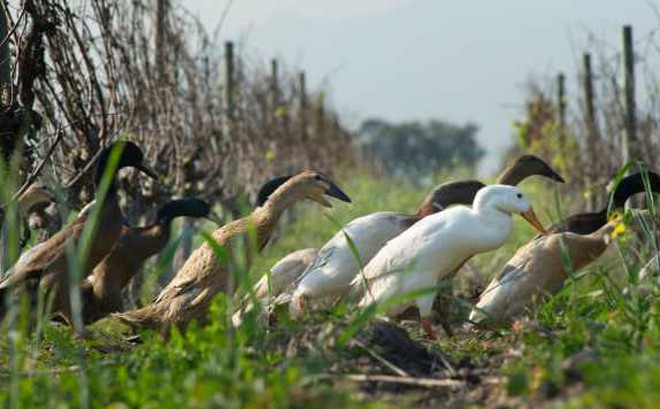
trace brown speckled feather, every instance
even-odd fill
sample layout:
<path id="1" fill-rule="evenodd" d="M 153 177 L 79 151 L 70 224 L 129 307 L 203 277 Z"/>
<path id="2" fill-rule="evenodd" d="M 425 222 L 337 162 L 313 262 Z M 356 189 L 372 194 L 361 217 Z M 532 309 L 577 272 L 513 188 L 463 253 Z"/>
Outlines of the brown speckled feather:
<path id="1" fill-rule="evenodd" d="M 219 258 L 209 244 L 205 243 L 192 254 L 174 278 L 161 292 L 152 303 L 142 309 L 115 315 L 130 325 L 144 326 L 165 331 L 174 324 L 184 328 L 188 322 L 195 319 L 203 322 L 212 299 L 219 291 L 228 291 L 229 266 Z M 246 262 L 248 266 L 253 255 L 258 252 L 265 246 L 283 211 L 297 201 L 308 197 L 323 203 L 324 199 L 320 199 L 328 185 L 316 172 L 304 172 L 292 178 L 275 191 L 264 205 L 256 209 L 251 215 L 230 223 L 215 231 L 212 236 L 219 246 L 224 247 L 231 256 L 239 240 L 247 244 Z M 251 231 L 250 226 L 254 226 L 256 246 L 250 246 L 247 237 Z"/>
<path id="2" fill-rule="evenodd" d="M 67 255 L 67 246 L 72 242 L 73 246 L 77 247 L 87 221 L 87 214 L 79 217 L 48 240 L 39 244 L 24 254 L 10 270 L 0 284 L 0 289 L 11 288 L 22 284 L 30 280 L 40 279 L 40 289 L 48 294 L 53 291 L 57 291 L 53 304 L 53 312 L 62 314 L 67 318 L 71 317 L 70 295 L 68 290 L 70 281 L 69 272 L 69 261 Z M 121 223 L 123 219 L 120 210 L 116 201 L 110 200 L 104 207 L 97 233 L 104 240 L 94 240 L 89 255 L 83 268 L 81 277 L 85 277 L 90 274 L 95 265 L 113 249 L 122 227 Z M 59 292 L 58 288 L 67 289 Z M 31 294 L 32 298 L 37 294 Z"/>
<path id="3" fill-rule="evenodd" d="M 93 269 L 114 247 L 121 233 L 123 217 L 116 200 L 111 200 L 106 202 L 100 218 L 100 223 L 96 235 L 92 240 L 92 247 L 82 270 L 80 281 L 92 273 Z M 61 245 L 61 252 L 49 266 L 43 276 L 41 286 L 42 290 L 48 293 L 57 290 L 52 309 L 53 313 L 59 313 L 71 323 L 71 310 L 69 286 L 69 272 L 68 259 L 66 255 L 66 242 Z M 76 228 L 71 237 L 76 247 L 84 226 L 84 221 L 76 224 Z M 83 216 L 85 222 L 87 218 Z"/>
<path id="4" fill-rule="evenodd" d="M 122 303 L 121 293 L 124 288 L 146 260 L 161 251 L 168 243 L 170 236 L 170 226 L 157 223 L 148 226 L 135 228 L 123 227 L 120 237 L 112 251 L 94 268 L 93 274 L 86 279 L 81 286 L 83 305 L 83 323 L 89 324 L 111 313 L 121 311 Z"/>
<path id="5" fill-rule="evenodd" d="M 484 312 L 497 322 L 505 322 L 541 301 L 548 295 L 557 292 L 562 286 L 569 273 L 578 271 L 597 259 L 607 249 L 608 237 L 614 226 L 609 223 L 590 235 L 581 235 L 573 233 L 558 233 L 542 236 L 521 247 L 507 263 L 503 270 L 493 279 L 482 294 L 476 306 L 479 310 L 474 310 L 469 318 L 473 321 L 478 322 L 485 318 Z"/>
<path id="6" fill-rule="evenodd" d="M 202 319 L 213 297 L 220 291 L 226 291 L 228 282 L 229 272 L 226 264 L 221 262 L 218 256 L 208 243 L 204 244 L 194 251 L 170 283 L 162 290 L 153 303 L 136 311 L 118 315 L 122 319 L 130 323 L 137 323 L 154 328 L 166 327 L 176 322 L 184 325 L 193 318 Z M 275 226 L 275 220 L 267 214 L 271 207 L 262 207 L 246 218 L 240 219 L 230 223 L 215 231 L 212 236 L 219 246 L 224 247 L 230 255 L 236 244 L 236 240 L 246 240 L 249 220 L 256 227 L 257 245 L 259 250 L 263 247 Z M 252 257 L 248 254 L 248 265 Z"/>
<path id="7" fill-rule="evenodd" d="M 49 297 L 55 293 L 52 313 L 64 316 L 71 325 L 71 315 L 70 288 L 77 286 L 80 282 L 71 283 L 70 261 L 67 254 L 71 245 L 77 250 L 90 213 L 88 205 L 73 222 L 48 240 L 36 246 L 21 257 L 0 285 L 0 289 L 12 287 L 34 279 L 40 279 L 39 289 Z M 94 237 L 90 237 L 90 246 L 87 258 L 81 268 L 79 281 L 91 274 L 92 270 L 114 247 L 120 235 L 124 219 L 118 204 L 116 186 L 114 179 L 118 170 L 125 167 L 131 166 L 156 179 L 156 174 L 143 163 L 143 153 L 137 145 L 129 141 L 116 141 L 110 146 L 105 148 L 99 155 L 94 179 L 97 187 L 107 172 L 113 153 L 121 151 L 111 175 L 111 183 L 102 203 L 102 207 Z M 30 291 L 30 296 L 34 298 L 34 291 Z M 98 201 L 92 206 L 101 206 Z"/>

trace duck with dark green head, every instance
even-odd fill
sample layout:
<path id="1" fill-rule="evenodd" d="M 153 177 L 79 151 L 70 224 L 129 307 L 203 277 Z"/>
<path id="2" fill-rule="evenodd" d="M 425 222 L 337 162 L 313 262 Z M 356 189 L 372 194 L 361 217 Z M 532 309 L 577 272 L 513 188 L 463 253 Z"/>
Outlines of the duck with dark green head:
<path id="1" fill-rule="evenodd" d="M 133 228 L 124 226 L 120 237 L 115 247 L 93 270 L 93 274 L 86 278 L 81 287 L 83 306 L 83 321 L 85 325 L 92 323 L 114 312 L 122 311 L 122 291 L 147 259 L 161 252 L 169 242 L 171 235 L 171 224 L 174 219 L 180 217 L 205 218 L 222 225 L 221 219 L 213 213 L 211 207 L 206 201 L 196 198 L 187 198 L 169 201 L 159 209 L 155 221 L 147 226 Z"/>
<path id="2" fill-rule="evenodd" d="M 111 251 L 120 236 L 124 220 L 119 206 L 115 179 L 119 170 L 126 167 L 133 167 L 153 178 L 158 176 L 145 164 L 142 151 L 136 144 L 126 141 L 117 141 L 102 151 L 96 168 L 95 179 L 97 190 L 94 206 L 83 212 L 72 222 L 46 241 L 34 247 L 22 255 L 0 283 L 0 289 L 4 292 L 21 284 L 36 280 L 40 282 L 38 286 L 32 284 L 33 289 L 39 288 L 49 296 L 54 293 L 53 311 L 63 312 L 65 316 L 71 317 L 70 289 L 73 282 L 81 280 L 92 272 L 93 268 Z M 74 278 L 67 255 L 67 248 L 71 242 L 78 250 L 85 227 L 94 222 L 87 256 L 81 265 L 79 277 Z M 106 173 L 110 182 L 104 197 L 99 193 L 99 187 Z M 35 299 L 36 294 L 29 295 Z M 113 170 L 112 162 L 116 163 Z M 100 202 L 102 207 L 97 208 Z"/>
<path id="3" fill-rule="evenodd" d="M 599 211 L 576 214 L 568 217 L 554 224 L 546 229 L 550 233 L 570 232 L 583 235 L 594 233 L 608 222 L 608 212 L 623 209 L 627 200 L 632 196 L 639 193 L 645 192 L 647 181 L 651 192 L 656 194 L 660 193 L 660 175 L 652 171 L 647 171 L 646 175 L 642 172 L 638 172 L 622 178 L 615 186 L 611 196 L 611 201 Z"/>

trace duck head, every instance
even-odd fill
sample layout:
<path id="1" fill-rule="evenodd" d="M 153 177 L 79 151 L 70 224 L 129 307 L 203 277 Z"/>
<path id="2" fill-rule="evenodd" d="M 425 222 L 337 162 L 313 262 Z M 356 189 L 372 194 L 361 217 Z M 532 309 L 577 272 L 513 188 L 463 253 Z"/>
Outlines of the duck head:
<path id="1" fill-rule="evenodd" d="M 255 207 L 261 207 L 266 202 L 269 197 L 277 188 L 290 179 L 293 175 L 287 175 L 274 178 L 268 181 L 263 184 L 258 192 Z"/>
<path id="2" fill-rule="evenodd" d="M 478 191 L 485 186 L 482 182 L 475 180 L 460 181 L 444 183 L 437 186 L 426 196 L 417 213 L 426 215 L 440 211 L 451 205 L 458 204 L 471 205 Z"/>
<path id="3" fill-rule="evenodd" d="M 19 208 L 27 212 L 35 205 L 42 203 L 46 203 L 55 201 L 55 197 L 52 191 L 43 184 L 41 183 L 34 183 L 28 187 L 28 188 L 18 199 Z"/>
<path id="4" fill-rule="evenodd" d="M 515 186 L 516 185 L 528 177 L 535 175 L 542 176 L 561 183 L 565 182 L 563 178 L 544 161 L 535 155 L 527 154 L 521 156 L 510 166 L 506 168 L 498 178 L 496 183 Z"/>
<path id="5" fill-rule="evenodd" d="M 646 190 L 645 183 L 645 176 L 642 172 L 638 172 L 625 177 L 619 181 L 619 183 L 615 185 L 612 195 L 612 204 L 614 209 L 619 209 L 623 208 L 627 199 L 636 194 L 644 192 Z M 646 172 L 651 192 L 658 194 L 660 191 L 660 175 L 652 171 Z"/>
<path id="6" fill-rule="evenodd" d="M 296 199 L 300 199 L 304 198 L 312 200 L 326 207 L 332 207 L 331 203 L 328 201 L 327 196 L 333 197 L 339 200 L 350 203 L 351 199 L 332 181 L 320 172 L 312 171 L 306 171 L 291 177 L 290 177 L 277 188 L 273 192 L 266 201 L 267 202 L 284 197 L 288 197 Z"/>
<path id="7" fill-rule="evenodd" d="M 205 218 L 219 225 L 223 224 L 222 219 L 212 211 L 210 204 L 203 200 L 196 198 L 188 198 L 184 199 L 173 200 L 166 203 L 158 210 L 157 219 L 168 222 L 177 217 L 186 217 Z"/>
<path id="8" fill-rule="evenodd" d="M 539 221 L 530 202 L 522 192 L 516 187 L 504 185 L 490 185 L 480 190 L 475 199 L 475 208 L 487 204 L 494 207 L 500 211 L 509 214 L 519 213 L 526 221 L 542 234 L 548 234 Z"/>
<path id="9" fill-rule="evenodd" d="M 133 167 L 144 173 L 154 179 L 158 179 L 157 173 L 149 167 L 144 161 L 144 156 L 142 151 L 135 143 L 128 141 L 116 141 L 108 147 L 103 150 L 99 159 L 96 172 L 96 182 L 99 183 L 105 171 L 112 154 L 116 150 L 121 150 L 119 161 L 114 174 L 124 167 Z"/>

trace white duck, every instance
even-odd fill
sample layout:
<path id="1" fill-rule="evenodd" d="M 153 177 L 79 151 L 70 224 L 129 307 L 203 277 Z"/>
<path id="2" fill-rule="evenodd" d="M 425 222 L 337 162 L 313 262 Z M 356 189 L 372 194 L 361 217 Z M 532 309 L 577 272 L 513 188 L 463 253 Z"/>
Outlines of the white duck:
<path id="1" fill-rule="evenodd" d="M 428 216 L 386 244 L 366 266 L 363 274 L 358 275 L 350 284 L 363 295 L 358 304 L 363 308 L 376 303 L 382 305 L 406 294 L 434 288 L 440 279 L 448 279 L 464 261 L 476 254 L 496 249 L 509 238 L 513 230 L 512 213 L 519 213 L 540 232 L 544 233 L 543 228 L 536 217 L 530 203 L 518 188 L 504 185 L 491 185 L 479 190 L 472 207 L 459 206 Z M 435 296 L 435 291 L 417 298 L 386 306 L 386 315 L 395 316 L 411 305 L 416 305 L 419 310 L 423 328 L 430 338 L 434 338 L 429 318 Z"/>
<path id="2" fill-rule="evenodd" d="M 387 241 L 395 237 L 419 220 L 454 204 L 472 204 L 477 191 L 486 185 L 476 180 L 440 184 L 425 198 L 417 212 L 413 215 L 391 212 L 379 212 L 355 219 L 345 226 L 329 241 L 321 249 L 313 264 L 303 274 L 293 290 L 279 298 L 277 303 L 288 302 L 292 297 L 294 302 L 290 303 L 291 313 L 295 316 L 301 312 L 305 300 L 329 299 L 334 296 L 344 295 L 350 287 L 350 283 L 360 271 L 360 263 L 365 266 Z M 563 179 L 543 160 L 533 155 L 523 155 L 504 170 L 498 178 L 498 183 L 506 185 L 514 185 L 531 176 L 538 175 L 563 183 Z M 351 239 L 360 257 L 359 263 L 348 243 L 347 236 Z"/>
<path id="3" fill-rule="evenodd" d="M 253 288 L 254 293 L 257 299 L 262 299 L 269 295 L 275 297 L 282 293 L 288 287 L 300 276 L 313 261 L 318 253 L 318 249 L 314 248 L 306 248 L 289 253 L 270 268 L 269 272 L 263 275 Z"/>
<path id="4" fill-rule="evenodd" d="M 354 219 L 346 225 L 322 247 L 313 262 L 294 285 L 293 292 L 280 297 L 277 303 L 284 303 L 290 301 L 290 311 L 293 317 L 302 313 L 304 299 L 325 299 L 346 294 L 350 288 L 350 284 L 357 274 L 386 243 L 426 216 L 453 204 L 470 204 L 478 190 L 485 186 L 481 182 L 473 180 L 440 184 L 427 197 L 418 211 L 412 215 L 395 212 L 377 212 Z M 353 242 L 359 258 L 357 260 L 347 237 Z"/>
<path id="5" fill-rule="evenodd" d="M 253 287 L 254 298 L 258 301 L 263 301 L 267 302 L 272 297 L 277 297 L 296 280 L 297 280 L 312 262 L 318 253 L 318 249 L 314 248 L 306 248 L 289 253 L 270 268 L 269 272 L 263 275 L 260 279 Z M 254 304 L 248 301 L 252 294 L 248 294 L 245 298 L 245 306 L 238 310 L 232 317 L 233 326 L 237 327 L 240 326 L 243 320 L 243 315 L 250 311 L 254 308 Z"/>

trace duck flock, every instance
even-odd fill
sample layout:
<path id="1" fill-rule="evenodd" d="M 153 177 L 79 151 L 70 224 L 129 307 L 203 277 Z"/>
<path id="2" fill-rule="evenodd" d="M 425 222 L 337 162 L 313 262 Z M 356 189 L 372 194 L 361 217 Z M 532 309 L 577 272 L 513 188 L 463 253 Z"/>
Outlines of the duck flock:
<path id="1" fill-rule="evenodd" d="M 520 215 L 541 234 L 519 249 L 483 291 L 469 315 L 468 323 L 478 329 L 508 324 L 533 309 L 561 287 L 569 275 L 595 261 L 606 249 L 621 218 L 607 216 L 623 208 L 628 198 L 647 189 L 660 193 L 660 176 L 650 171 L 630 174 L 617 183 L 606 206 L 601 211 L 573 215 L 545 228 L 535 215 L 532 203 L 516 185 L 534 174 L 562 184 L 564 179 L 539 157 L 524 154 L 502 173 L 494 184 L 488 186 L 477 180 L 454 181 L 436 186 L 413 214 L 384 211 L 363 215 L 344 225 L 321 249 L 303 248 L 284 257 L 259 279 L 232 318 L 233 326 L 240 326 L 248 313 L 268 313 L 283 305 L 294 320 L 310 309 L 328 309 L 340 302 L 396 319 L 402 317 L 409 308 L 417 309 L 424 334 L 435 339 L 431 318 L 432 313 L 447 314 L 440 300 L 444 283 L 450 282 L 465 263 L 475 255 L 497 249 L 513 235 L 513 215 Z M 84 327 L 110 315 L 135 328 L 148 328 L 167 334 L 173 326 L 183 330 L 193 320 L 203 325 L 209 318 L 209 307 L 218 292 L 232 293 L 236 290 L 235 275 L 239 270 L 233 264 L 238 252 L 248 264 L 266 246 L 283 213 L 298 201 L 309 200 L 330 208 L 330 198 L 351 203 L 349 196 L 324 174 L 310 170 L 291 176 L 275 178 L 265 183 L 259 192 L 256 208 L 247 216 L 219 227 L 192 253 L 173 278 L 150 303 L 136 310 L 125 311 L 121 293 L 147 260 L 163 251 L 170 238 L 172 220 L 178 217 L 204 218 L 223 224 L 206 201 L 195 198 L 173 200 L 160 207 L 153 223 L 140 227 L 129 227 L 119 207 L 115 176 L 121 168 L 132 167 L 152 178 L 158 177 L 146 164 L 141 149 L 132 142 L 120 141 L 105 149 L 99 157 L 95 177 L 97 192 L 95 200 L 83 209 L 72 222 L 47 240 L 27 249 L 0 280 L 0 318 L 15 316 L 20 299 L 27 299 L 32 321 L 45 312 L 81 335 Z M 33 204 L 55 200 L 46 186 L 34 184 L 17 199 L 18 218 L 24 220 Z M 451 334 L 445 320 L 443 327 Z"/>

